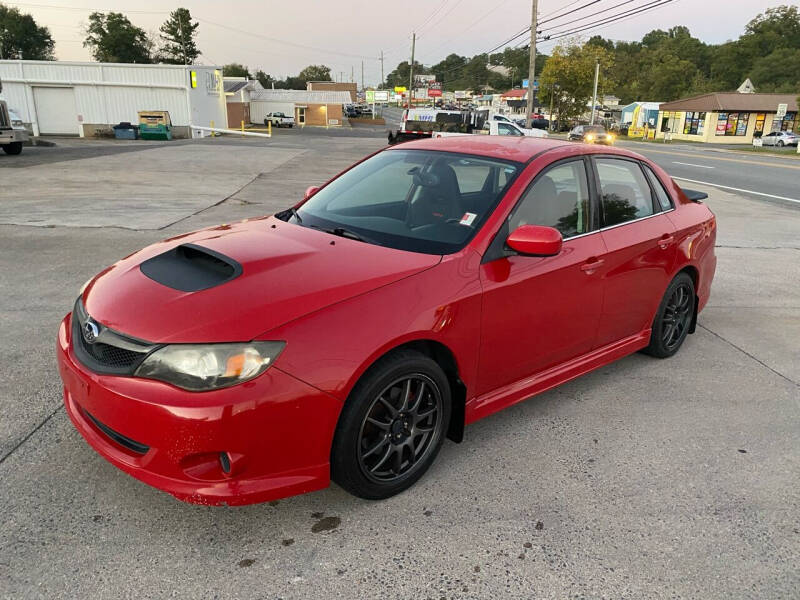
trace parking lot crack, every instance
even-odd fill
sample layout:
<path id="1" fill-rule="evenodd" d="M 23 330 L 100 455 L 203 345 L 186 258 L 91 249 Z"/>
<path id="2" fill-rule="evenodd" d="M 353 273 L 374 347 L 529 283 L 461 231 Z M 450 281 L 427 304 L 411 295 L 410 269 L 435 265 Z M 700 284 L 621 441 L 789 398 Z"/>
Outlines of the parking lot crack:
<path id="1" fill-rule="evenodd" d="M 0 458 L 0 465 L 23 445 L 37 432 L 46 424 L 64 407 L 63 403 L 59 403 L 59 405 L 50 413 L 32 430 L 25 436 L 10 450 Z"/>
<path id="2" fill-rule="evenodd" d="M 157 228 L 158 231 L 166 229 L 202 213 L 210 209 L 218 206 L 224 203 L 238 194 L 248 186 L 258 179 L 262 173 L 259 173 L 254 176 L 246 183 L 237 189 L 232 193 L 213 204 L 202 208 L 173 222 L 167 224 Z"/>
<path id="3" fill-rule="evenodd" d="M 716 337 L 739 351 L 758 363 L 775 374 L 798 387 L 800 387 L 800 382 L 795 381 L 789 377 L 773 368 L 755 356 L 729 340 L 705 326 L 698 323 L 696 326 L 708 332 Z"/>

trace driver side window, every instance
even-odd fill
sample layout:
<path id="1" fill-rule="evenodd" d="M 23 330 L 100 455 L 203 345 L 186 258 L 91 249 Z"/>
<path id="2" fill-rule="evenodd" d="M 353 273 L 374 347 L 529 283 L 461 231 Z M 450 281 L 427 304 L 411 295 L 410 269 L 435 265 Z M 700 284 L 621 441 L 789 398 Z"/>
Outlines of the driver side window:
<path id="1" fill-rule="evenodd" d="M 511 125 L 502 122 L 498 124 L 498 135 L 522 136 L 522 133 L 520 131 Z"/>
<path id="2" fill-rule="evenodd" d="M 565 239 L 591 231 L 589 187 L 584 162 L 579 159 L 554 166 L 538 177 L 522 198 L 509 219 L 509 232 L 525 224 L 549 226 L 559 230 Z"/>

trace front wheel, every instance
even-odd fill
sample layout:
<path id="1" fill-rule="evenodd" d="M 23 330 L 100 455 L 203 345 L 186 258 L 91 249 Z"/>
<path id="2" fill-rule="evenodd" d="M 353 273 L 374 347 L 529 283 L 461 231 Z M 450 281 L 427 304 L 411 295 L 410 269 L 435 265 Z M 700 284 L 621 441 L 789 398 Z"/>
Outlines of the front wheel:
<path id="1" fill-rule="evenodd" d="M 4 152 L 9 155 L 19 155 L 22 151 L 23 146 L 22 142 L 11 142 L 13 143 L 2 145 L 2 147 Z"/>
<path id="2" fill-rule="evenodd" d="M 687 273 L 681 272 L 675 277 L 668 287 L 660 305 L 652 326 L 650 345 L 643 351 L 655 357 L 664 358 L 672 356 L 679 350 L 689 332 L 695 310 L 695 289 L 693 280 Z"/>
<path id="3" fill-rule="evenodd" d="M 378 361 L 354 388 L 343 409 L 334 438 L 331 456 L 331 475 L 333 480 L 352 494 L 367 499 L 385 499 L 403 491 L 420 479 L 434 461 L 444 440 L 451 412 L 451 394 L 447 377 L 437 363 L 429 357 L 414 351 L 404 350 L 392 354 Z"/>

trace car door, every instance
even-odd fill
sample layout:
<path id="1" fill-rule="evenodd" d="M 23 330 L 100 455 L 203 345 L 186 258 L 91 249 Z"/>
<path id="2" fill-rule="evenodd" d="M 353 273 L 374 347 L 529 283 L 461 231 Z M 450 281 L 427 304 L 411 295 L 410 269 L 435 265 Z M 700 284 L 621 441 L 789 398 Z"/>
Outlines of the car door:
<path id="1" fill-rule="evenodd" d="M 497 122 L 497 135 L 512 136 L 522 136 L 524 135 L 516 126 L 509 123 L 503 122 Z"/>
<path id="2" fill-rule="evenodd" d="M 777 134 L 773 132 L 767 134 L 762 137 L 762 144 L 766 146 L 771 146 L 776 144 Z"/>
<path id="3" fill-rule="evenodd" d="M 639 161 L 620 157 L 603 156 L 592 158 L 601 204 L 601 234 L 607 250 L 603 259 L 605 290 L 601 316 L 595 346 L 600 347 L 637 334 L 650 327 L 655 312 L 669 281 L 676 256 L 675 228 L 665 213 L 672 209 L 664 210 L 658 201 Z"/>
<path id="4" fill-rule="evenodd" d="M 498 232 L 483 258 L 480 272 L 483 294 L 480 353 L 477 393 L 482 394 L 543 371 L 587 352 L 592 348 L 599 319 L 603 293 L 601 276 L 597 269 L 597 261 L 605 252 L 605 247 L 597 229 L 597 211 L 584 157 L 556 162 L 537 175 Z M 551 257 L 521 256 L 508 249 L 505 242 L 510 232 L 524 223 L 552 226 L 560 230 L 564 239 L 561 253 Z"/>

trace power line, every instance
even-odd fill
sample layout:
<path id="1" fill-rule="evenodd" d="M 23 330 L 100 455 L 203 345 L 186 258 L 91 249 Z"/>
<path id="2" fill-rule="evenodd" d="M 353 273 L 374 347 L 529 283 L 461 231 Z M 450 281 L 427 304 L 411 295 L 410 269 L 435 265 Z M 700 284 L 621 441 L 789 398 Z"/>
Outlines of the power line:
<path id="1" fill-rule="evenodd" d="M 592 0 L 592 1 L 584 5 L 567 12 L 539 22 L 538 25 L 540 25 L 546 22 L 552 21 L 576 12 L 578 12 L 592 5 L 596 4 L 602 0 Z"/>
<path id="2" fill-rule="evenodd" d="M 573 35 L 587 30 L 596 28 L 595 25 L 605 25 L 614 23 L 630 16 L 649 11 L 658 8 L 675 1 L 676 0 L 652 0 L 650 2 L 635 8 L 624 11 L 588 24 L 584 24 L 571 30 L 555 32 L 554 34 L 542 37 L 540 41 L 547 41 L 561 38 L 569 35 Z"/>
<path id="3" fill-rule="evenodd" d="M 625 1 L 615 5 L 599 11 L 574 19 L 570 21 L 559 23 L 553 27 L 559 27 L 563 26 L 583 20 L 609 11 L 624 5 L 637 1 L 638 0 L 625 0 Z M 546 30 L 553 28 L 546 28 Z"/>

